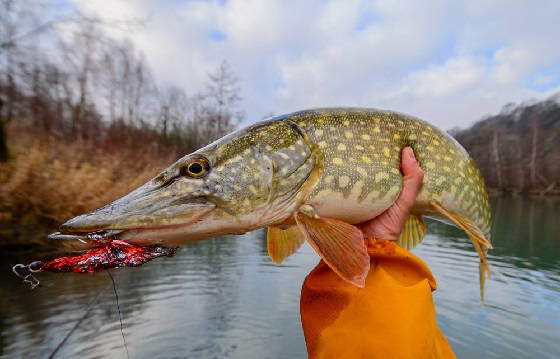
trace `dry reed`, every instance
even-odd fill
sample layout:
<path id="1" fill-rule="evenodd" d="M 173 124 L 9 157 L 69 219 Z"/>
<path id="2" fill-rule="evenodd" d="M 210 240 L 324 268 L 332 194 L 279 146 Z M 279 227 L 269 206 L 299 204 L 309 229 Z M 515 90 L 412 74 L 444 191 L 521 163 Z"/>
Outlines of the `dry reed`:
<path id="1" fill-rule="evenodd" d="M 63 143 L 47 137 L 38 139 L 25 134 L 17 138 L 11 137 L 10 142 L 12 158 L 7 164 L 0 164 L 0 222 L 12 224 L 51 223 L 60 223 L 72 217 L 99 207 L 123 195 L 148 180 L 173 161 L 174 153 L 163 156 L 158 155 L 156 149 L 124 148 L 118 152 L 111 153 L 90 143 L 86 144 L 78 141 Z"/>

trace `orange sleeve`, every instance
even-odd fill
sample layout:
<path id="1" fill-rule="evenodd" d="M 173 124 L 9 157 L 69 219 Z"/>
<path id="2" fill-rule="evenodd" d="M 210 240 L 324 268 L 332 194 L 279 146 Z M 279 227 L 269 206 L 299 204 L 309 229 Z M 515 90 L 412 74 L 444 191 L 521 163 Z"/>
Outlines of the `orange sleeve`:
<path id="1" fill-rule="evenodd" d="M 436 324 L 435 310 L 431 292 L 436 290 L 436 282 L 431 272 L 424 262 L 419 258 L 389 241 L 368 239 L 368 249 L 371 259 L 371 268 L 366 280 L 365 288 L 358 288 L 344 281 L 322 261 L 314 269 L 307 277 L 302 288 L 300 308 L 302 322 L 309 358 L 455 358 L 451 348 Z"/>

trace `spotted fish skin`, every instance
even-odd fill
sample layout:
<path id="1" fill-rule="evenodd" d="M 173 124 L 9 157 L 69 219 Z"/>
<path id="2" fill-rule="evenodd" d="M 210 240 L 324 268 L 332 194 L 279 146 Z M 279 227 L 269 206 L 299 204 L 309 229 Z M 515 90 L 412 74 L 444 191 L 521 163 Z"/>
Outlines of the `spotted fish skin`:
<path id="1" fill-rule="evenodd" d="M 68 240 L 73 237 L 88 246 L 98 244 L 109 237 L 138 245 L 161 245 L 174 246 L 223 234 L 241 233 L 268 226 L 267 245 L 271 259 L 278 264 L 298 249 L 305 239 L 329 266 L 345 281 L 363 288 L 371 264 L 362 232 L 355 226 L 382 213 L 395 202 L 402 188 L 401 153 L 404 147 L 411 147 L 424 173 L 423 184 L 397 243 L 410 250 L 423 239 L 426 230 L 422 216 L 428 216 L 454 224 L 466 231 L 472 240 L 480 259 L 479 269 L 482 299 L 486 272 L 490 273 L 485 251 L 490 248 L 490 209 L 484 182 L 478 169 L 468 154 L 452 137 L 420 119 L 395 112 L 355 108 L 333 108 L 302 111 L 273 118 L 237 131 L 181 158 L 154 178 L 127 195 L 99 209 L 67 221 L 50 239 Z"/>
<path id="2" fill-rule="evenodd" d="M 352 223 L 359 223 L 376 216 L 388 208 L 395 200 L 400 192 L 402 184 L 402 175 L 400 171 L 401 150 L 408 145 L 413 149 L 418 162 L 424 173 L 423 184 L 412 212 L 446 221 L 446 217 L 431 208 L 429 204 L 433 200 L 449 210 L 463 215 L 471 220 L 480 228 L 487 240 L 490 240 L 490 207 L 483 179 L 476 165 L 465 150 L 449 135 L 426 122 L 414 117 L 394 112 L 369 109 L 340 108 L 336 109 L 322 109 L 303 111 L 276 118 L 273 121 L 289 121 L 297 124 L 319 148 L 325 159 L 324 173 L 306 202 L 313 205 L 321 216 L 340 219 Z"/>
<path id="3" fill-rule="evenodd" d="M 239 130 L 181 158 L 150 181 L 127 195 L 95 211 L 73 218 L 61 226 L 61 233 L 51 237 L 65 239 L 74 235 L 79 239 L 89 232 L 117 233 L 119 239 L 140 245 L 178 245 L 222 234 L 247 232 L 264 226 L 293 224 L 294 214 L 307 205 L 315 210 L 315 215 L 354 224 L 368 220 L 382 213 L 394 202 L 401 190 L 402 176 L 400 171 L 401 149 L 411 146 L 424 173 L 423 185 L 412 210 L 413 214 L 429 216 L 449 222 L 449 218 L 462 216 L 478 230 L 487 242 L 490 238 L 490 210 L 483 180 L 475 164 L 466 152 L 452 137 L 420 119 L 390 111 L 356 108 L 328 108 L 302 111 L 275 117 Z M 185 175 L 185 167 L 193 161 L 203 161 L 206 172 L 191 176 Z"/>

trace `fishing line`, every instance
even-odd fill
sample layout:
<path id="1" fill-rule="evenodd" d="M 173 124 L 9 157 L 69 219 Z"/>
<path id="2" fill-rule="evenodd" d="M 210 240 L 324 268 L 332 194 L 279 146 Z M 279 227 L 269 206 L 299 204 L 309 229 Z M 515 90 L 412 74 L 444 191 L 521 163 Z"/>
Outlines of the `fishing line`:
<path id="1" fill-rule="evenodd" d="M 98 272 L 105 269 L 110 277 L 115 295 L 119 318 L 121 335 L 128 359 L 130 356 L 124 332 L 124 326 L 115 282 L 109 268 L 128 266 L 137 267 L 155 258 L 163 256 L 172 256 L 176 253 L 177 248 L 157 246 L 137 246 L 119 240 L 113 239 L 99 247 L 94 248 L 81 255 L 73 256 L 59 257 L 46 262 L 40 261 L 35 261 L 28 264 L 17 264 L 12 267 L 13 273 L 33 289 L 40 285 L 39 280 L 32 275 L 43 271 L 60 272 L 89 273 Z M 105 289 L 99 292 L 96 297 L 88 306 L 82 316 L 48 357 L 49 359 L 53 358 L 98 302 L 102 292 L 109 287 L 110 282 Z"/>
<path id="2" fill-rule="evenodd" d="M 89 314 L 91 311 L 98 303 L 102 293 L 112 284 L 110 282 L 103 290 L 99 291 L 97 295 L 92 302 L 91 301 L 86 310 L 82 316 L 65 336 L 61 342 L 57 346 L 54 350 L 48 357 L 48 359 L 53 359 L 57 353 L 65 344 L 69 338 L 73 333 L 80 325 L 83 321 Z M 130 358 L 124 334 L 123 327 L 122 317 L 119 304 L 118 294 L 116 288 L 115 282 L 113 277 L 109 270 L 106 270 L 111 280 L 114 291 L 115 294 L 119 317 L 121 332 L 127 356 L 127 358 Z"/>
<path id="3" fill-rule="evenodd" d="M 122 316 L 119 304 L 119 299 L 114 279 L 109 269 L 107 272 L 112 281 L 114 292 L 116 298 L 116 302 L 118 311 L 120 326 L 121 334 L 128 359 L 130 359 L 129 353 L 124 333 L 123 325 Z"/>
<path id="4" fill-rule="evenodd" d="M 98 302 L 101 297 L 101 294 L 108 288 L 108 284 L 103 290 L 99 292 L 95 298 L 88 306 L 85 312 L 82 317 L 78 320 L 74 326 L 66 335 L 63 339 L 57 346 L 53 352 L 49 355 L 48 359 L 53 359 L 56 354 L 62 347 L 75 330 L 78 328 L 81 323 L 88 315 Z"/>

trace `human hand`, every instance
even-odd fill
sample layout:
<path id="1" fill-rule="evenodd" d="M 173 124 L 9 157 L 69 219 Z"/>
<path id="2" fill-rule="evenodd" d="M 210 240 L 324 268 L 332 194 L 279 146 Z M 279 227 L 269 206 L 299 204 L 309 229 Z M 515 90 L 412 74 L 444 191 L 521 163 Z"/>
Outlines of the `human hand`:
<path id="1" fill-rule="evenodd" d="M 380 215 L 358 226 L 362 231 L 366 238 L 372 237 L 378 239 L 393 240 L 397 241 L 406 221 L 410 214 L 411 209 L 422 184 L 423 176 L 424 175 L 415 158 L 413 150 L 409 147 L 405 147 L 402 151 L 401 169 L 403 174 L 403 183 L 401 191 L 395 202 L 384 212 Z"/>

